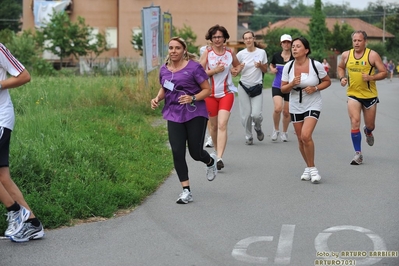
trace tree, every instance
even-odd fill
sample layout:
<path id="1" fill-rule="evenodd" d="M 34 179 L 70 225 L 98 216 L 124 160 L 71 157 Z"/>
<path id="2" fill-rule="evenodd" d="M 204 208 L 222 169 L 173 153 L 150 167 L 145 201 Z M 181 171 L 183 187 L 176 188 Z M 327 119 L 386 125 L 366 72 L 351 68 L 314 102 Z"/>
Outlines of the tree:
<path id="1" fill-rule="evenodd" d="M 280 38 L 283 34 L 288 34 L 292 36 L 292 38 L 294 38 L 305 35 L 303 33 L 297 29 L 289 28 L 275 28 L 277 29 L 270 30 L 265 34 L 264 38 L 264 42 L 267 46 L 266 50 L 267 54 L 271 61 L 271 57 L 277 52 L 281 51 Z"/>
<path id="2" fill-rule="evenodd" d="M 0 42 L 7 46 L 8 46 L 9 42 L 11 41 L 15 34 L 15 32 L 11 31 L 13 30 L 7 28 L 7 29 L 0 30 Z"/>
<path id="3" fill-rule="evenodd" d="M 389 53 L 391 57 L 396 58 L 396 60 L 399 60 L 399 48 L 398 50 L 399 44 L 399 36 L 396 34 L 395 38 L 387 40 L 386 45 L 387 50 Z M 398 33 L 399 31 L 399 10 L 397 10 L 395 15 L 394 15 L 387 17 L 386 22 L 386 30 L 389 32 L 394 33 Z"/>
<path id="4" fill-rule="evenodd" d="M 7 47 L 12 53 L 33 75 L 46 76 L 55 75 L 55 70 L 52 64 L 42 58 L 42 47 L 38 46 L 35 37 L 34 33 L 30 30 L 24 31 L 20 34 L 15 34 L 12 30 L 7 29 L 0 32 L 0 39 Z"/>
<path id="5" fill-rule="evenodd" d="M 133 46 L 134 50 L 137 50 L 135 51 L 139 52 L 140 56 L 143 56 L 143 44 L 142 35 L 142 31 L 135 33 L 132 34 L 132 38 L 131 43 Z"/>
<path id="6" fill-rule="evenodd" d="M 17 1 L 13 0 L 3 0 L 1 1 L 0 10 L 0 31 L 5 29 L 9 29 L 15 32 L 19 31 L 21 26 L 21 22 L 20 20 L 22 12 L 22 1 L 20 0 Z"/>
<path id="7" fill-rule="evenodd" d="M 333 28 L 332 33 L 328 35 L 327 40 L 326 38 L 327 43 L 327 47 L 328 49 L 332 49 L 338 51 L 342 53 L 342 52 L 352 48 L 352 40 L 351 35 L 354 30 L 352 27 L 345 23 L 341 26 L 337 23 L 336 23 Z"/>
<path id="8" fill-rule="evenodd" d="M 309 27 L 309 36 L 311 44 L 312 53 L 312 57 L 320 61 L 326 57 L 326 34 L 328 31 L 325 20 L 325 16 L 322 11 L 321 4 L 321 0 L 315 0 L 314 10 L 313 11 L 312 16 L 310 20 Z"/>
<path id="9" fill-rule="evenodd" d="M 63 66 L 63 59 L 73 56 L 77 59 L 81 56 L 85 56 L 90 53 L 98 56 L 99 54 L 108 49 L 106 45 L 105 36 L 99 32 L 97 35 L 92 35 L 93 29 L 85 24 L 84 18 L 80 17 L 77 18 L 77 22 L 72 23 L 67 13 L 64 12 L 54 13 L 47 25 L 39 31 L 37 33 L 37 39 L 40 44 L 44 45 L 44 49 L 49 51 L 60 58 L 60 65 Z"/>
<path id="10" fill-rule="evenodd" d="M 179 28 L 173 26 L 172 28 L 172 32 L 173 36 L 178 36 L 185 40 L 187 47 L 188 52 L 193 53 L 198 53 L 199 47 L 200 46 L 195 46 L 194 44 L 196 41 L 197 36 L 192 29 L 192 28 L 184 24 L 183 23 L 183 28 L 179 29 Z"/>
<path id="11" fill-rule="evenodd" d="M 108 51 L 109 49 L 107 45 L 106 38 L 104 34 L 98 33 L 97 34 L 93 36 L 91 28 L 90 32 L 88 40 L 89 40 L 88 45 L 86 49 L 86 55 L 89 55 L 92 61 L 105 51 Z"/>
<path id="12" fill-rule="evenodd" d="M 172 35 L 181 37 L 186 43 L 188 52 L 193 53 L 198 53 L 199 47 L 194 45 L 196 41 L 197 36 L 190 27 L 184 24 L 183 28 L 181 29 L 178 28 L 173 26 L 172 29 Z M 132 44 L 134 49 L 139 52 L 141 57 L 143 54 L 143 48 L 142 31 L 135 33 L 132 34 L 132 38 L 131 43 Z"/>

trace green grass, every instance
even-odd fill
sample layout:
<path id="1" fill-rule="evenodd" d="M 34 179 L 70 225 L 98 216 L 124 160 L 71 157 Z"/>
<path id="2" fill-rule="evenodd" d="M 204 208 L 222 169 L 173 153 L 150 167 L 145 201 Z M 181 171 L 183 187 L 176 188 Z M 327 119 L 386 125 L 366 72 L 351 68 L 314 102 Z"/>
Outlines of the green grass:
<path id="1" fill-rule="evenodd" d="M 153 122 L 160 119 L 160 110 L 150 110 L 150 99 L 155 96 L 159 88 L 156 77 L 152 84 L 144 85 L 142 81 L 127 77 L 102 77 L 38 78 L 34 77 L 31 83 L 11 91 L 16 113 L 16 125 L 12 135 L 10 157 L 10 169 L 13 180 L 18 184 L 31 208 L 42 221 L 46 228 L 55 228 L 60 226 L 73 224 L 74 219 L 84 219 L 92 217 L 111 217 L 120 209 L 127 209 L 136 207 L 163 182 L 173 168 L 171 153 L 167 145 L 167 136 L 164 122 L 157 126 L 152 126 Z M 4 231 L 6 227 L 5 219 L 0 219 L 0 231 Z M 6 209 L 2 206 L 0 212 L 5 213 Z"/>

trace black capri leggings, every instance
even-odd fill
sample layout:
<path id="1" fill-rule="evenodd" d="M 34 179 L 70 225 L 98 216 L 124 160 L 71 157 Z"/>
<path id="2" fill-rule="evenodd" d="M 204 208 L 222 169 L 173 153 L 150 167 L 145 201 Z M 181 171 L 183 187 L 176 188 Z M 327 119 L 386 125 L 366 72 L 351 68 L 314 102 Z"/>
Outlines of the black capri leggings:
<path id="1" fill-rule="evenodd" d="M 208 118 L 202 117 L 196 117 L 184 123 L 179 123 L 168 121 L 167 125 L 170 145 L 172 150 L 174 165 L 175 168 L 180 181 L 181 182 L 187 181 L 189 179 L 188 172 L 188 168 L 186 160 L 186 142 L 191 157 L 196 161 L 200 161 L 206 164 L 210 163 L 210 154 L 203 148 Z"/>

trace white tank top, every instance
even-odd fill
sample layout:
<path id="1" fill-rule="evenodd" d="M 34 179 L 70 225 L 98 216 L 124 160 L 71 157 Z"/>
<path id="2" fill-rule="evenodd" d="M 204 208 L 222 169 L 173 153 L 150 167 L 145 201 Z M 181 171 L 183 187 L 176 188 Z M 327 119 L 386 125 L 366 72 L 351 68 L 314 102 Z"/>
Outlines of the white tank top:
<path id="1" fill-rule="evenodd" d="M 233 58 L 231 49 L 224 47 L 224 54 L 217 54 L 211 47 L 207 47 L 208 53 L 206 69 L 211 70 L 215 69 L 218 63 L 218 62 L 222 62 L 224 66 L 224 71 L 216 74 L 210 77 L 210 83 L 212 90 L 211 97 L 220 98 L 224 97 L 227 93 L 234 93 L 230 88 L 234 85 L 232 81 L 232 76 L 230 71 L 231 65 L 232 67 Z"/>

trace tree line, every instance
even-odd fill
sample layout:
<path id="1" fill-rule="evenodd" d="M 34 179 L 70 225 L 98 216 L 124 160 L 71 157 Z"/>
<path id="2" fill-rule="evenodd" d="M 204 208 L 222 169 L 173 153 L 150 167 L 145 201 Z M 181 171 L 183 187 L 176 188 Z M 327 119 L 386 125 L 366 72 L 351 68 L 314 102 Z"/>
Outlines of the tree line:
<path id="1" fill-rule="evenodd" d="M 264 37 L 264 41 L 267 45 L 267 50 L 268 54 L 272 54 L 280 49 L 278 41 L 280 36 L 285 32 L 294 36 L 306 36 L 312 44 L 312 56 L 320 60 L 330 53 L 341 52 L 352 47 L 350 35 L 354 30 L 348 24 L 334 25 L 333 31 L 329 31 L 325 25 L 325 18 L 330 17 L 338 18 L 336 17 L 358 18 L 383 30 L 385 23 L 385 30 L 395 35 L 395 38 L 387 39 L 385 43 L 373 44 L 367 46 L 382 55 L 388 55 L 396 61 L 399 60 L 399 27 L 399 3 L 390 3 L 386 4 L 383 0 L 369 2 L 367 9 L 362 10 L 351 8 L 349 2 L 344 2 L 342 6 L 328 3 L 324 4 L 322 0 L 314 0 L 314 6 L 308 6 L 303 4 L 303 0 L 289 0 L 284 5 L 280 5 L 278 0 L 267 0 L 256 8 L 252 17 L 251 15 L 249 25 L 252 31 L 256 31 L 278 21 L 287 19 L 290 17 L 311 17 L 308 32 L 302 32 L 295 28 L 289 29 L 278 29 L 268 32 Z M 332 47 L 335 51 L 331 51 Z"/>

